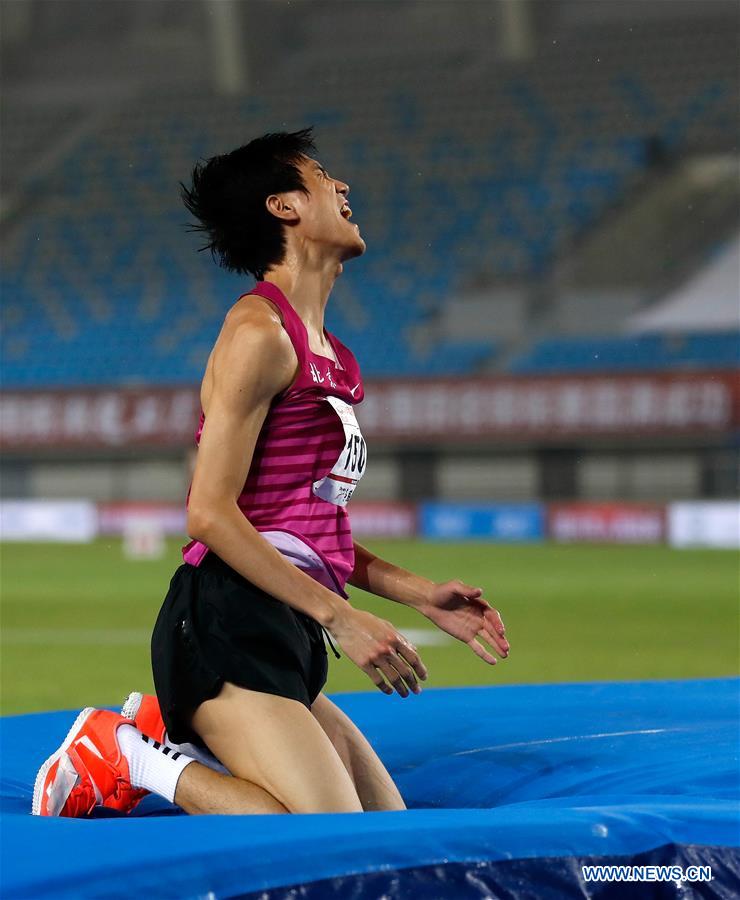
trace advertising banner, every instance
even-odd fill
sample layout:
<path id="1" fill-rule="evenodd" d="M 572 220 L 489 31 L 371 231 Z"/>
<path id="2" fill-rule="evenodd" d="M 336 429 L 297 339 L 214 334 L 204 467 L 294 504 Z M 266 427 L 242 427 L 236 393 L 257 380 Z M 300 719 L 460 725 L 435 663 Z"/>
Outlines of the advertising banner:
<path id="1" fill-rule="evenodd" d="M 415 535 L 417 528 L 416 505 L 407 503 L 358 501 L 352 503 L 347 507 L 353 534 L 359 536 L 389 538 L 407 538 Z"/>
<path id="2" fill-rule="evenodd" d="M 506 542 L 526 542 L 543 540 L 545 533 L 545 509 L 543 505 L 534 503 L 490 504 L 473 504 L 428 502 L 420 505 L 420 536 L 425 538 L 454 540 L 479 539 Z"/>
<path id="3" fill-rule="evenodd" d="M 559 503 L 549 505 L 548 516 L 548 536 L 557 542 L 597 542 L 650 544 L 663 542 L 665 538 L 665 511 L 663 506 L 652 504 L 624 503 Z"/>
<path id="4" fill-rule="evenodd" d="M 486 439 L 558 441 L 562 438 L 723 433 L 740 426 L 740 376 L 732 372 L 704 372 L 536 378 L 518 377 L 412 380 L 398 379 L 367 383 L 365 400 L 356 411 L 367 438 L 402 443 L 439 440 L 461 443 Z M 12 391 L 0 393 L 0 445 L 4 450 L 46 448 L 191 447 L 200 407 L 197 387 L 54 391 Z"/>
<path id="5" fill-rule="evenodd" d="M 0 396 L 0 445 L 3 449 L 20 448 L 113 448 L 145 446 L 164 447 L 182 447 L 194 444 L 194 436 L 200 409 L 198 391 L 188 387 L 179 389 L 153 388 L 109 390 L 41 391 L 3 392 Z"/>
<path id="6" fill-rule="evenodd" d="M 369 437 L 411 442 L 430 438 L 460 442 L 484 438 L 553 441 L 577 436 L 667 435 L 726 431 L 740 424 L 740 376 L 736 373 L 662 373 L 658 374 L 532 378 L 502 377 L 479 379 L 380 382 L 367 386 L 365 400 L 357 413 L 362 429 Z"/>
<path id="7" fill-rule="evenodd" d="M 155 527 L 164 535 L 186 539 L 187 531 L 185 502 L 180 503 L 116 502 L 98 504 L 99 534 L 120 536 L 126 534 L 130 529 L 138 527 L 143 522 Z"/>
<path id="8" fill-rule="evenodd" d="M 125 535 L 127 531 L 145 522 L 154 525 L 165 535 L 186 539 L 187 527 L 185 505 L 172 503 L 118 502 L 98 504 L 98 512 L 100 533 L 104 535 Z M 354 535 L 369 537 L 411 537 L 416 534 L 417 520 L 415 504 L 392 502 L 356 501 L 347 506 Z"/>

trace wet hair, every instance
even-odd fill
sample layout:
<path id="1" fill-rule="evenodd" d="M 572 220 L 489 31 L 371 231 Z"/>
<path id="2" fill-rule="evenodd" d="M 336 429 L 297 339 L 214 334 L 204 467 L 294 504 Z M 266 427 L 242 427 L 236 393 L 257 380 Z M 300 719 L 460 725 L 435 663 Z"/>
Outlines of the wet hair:
<path id="1" fill-rule="evenodd" d="M 266 209 L 265 199 L 272 194 L 298 190 L 308 194 L 298 166 L 303 158 L 316 152 L 311 127 L 294 132 L 268 133 L 231 152 L 197 163 L 193 169 L 191 186 L 180 183 L 182 199 L 187 209 L 199 222 L 190 229 L 207 236 L 207 243 L 199 250 L 210 250 L 214 259 L 222 268 L 262 279 L 267 270 L 282 261 L 285 251 L 284 224 Z"/>

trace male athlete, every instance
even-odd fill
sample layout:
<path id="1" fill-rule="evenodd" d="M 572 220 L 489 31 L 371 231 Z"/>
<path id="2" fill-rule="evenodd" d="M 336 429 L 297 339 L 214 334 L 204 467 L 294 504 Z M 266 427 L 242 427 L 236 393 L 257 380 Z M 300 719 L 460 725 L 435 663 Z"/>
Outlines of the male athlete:
<path id="1" fill-rule="evenodd" d="M 346 506 L 366 466 L 366 447 L 353 409 L 365 393 L 354 354 L 324 328 L 324 314 L 331 290 L 346 261 L 364 253 L 365 245 L 347 202 L 349 187 L 317 163 L 309 130 L 268 135 L 195 167 L 191 186 L 183 189 L 184 200 L 222 267 L 257 278 L 257 285 L 230 308 L 208 361 L 202 387 L 197 460 L 188 501 L 188 543 L 159 614 L 152 637 L 152 664 L 157 697 L 130 694 L 121 714 L 89 708 L 80 713 L 63 744 L 40 768 L 34 791 L 33 813 L 79 817 L 100 805 L 128 812 L 151 790 L 191 813 L 299 813 L 405 809 L 404 801 L 384 766 L 359 729 L 322 692 L 328 670 L 324 633 L 385 693 L 419 693 L 427 672 L 415 648 L 389 623 L 348 603 L 346 583 L 413 608 L 491 665 L 497 662 L 482 640 L 503 659 L 510 651 L 501 618 L 476 589 L 459 581 L 436 583 L 384 561 L 352 539 Z"/>

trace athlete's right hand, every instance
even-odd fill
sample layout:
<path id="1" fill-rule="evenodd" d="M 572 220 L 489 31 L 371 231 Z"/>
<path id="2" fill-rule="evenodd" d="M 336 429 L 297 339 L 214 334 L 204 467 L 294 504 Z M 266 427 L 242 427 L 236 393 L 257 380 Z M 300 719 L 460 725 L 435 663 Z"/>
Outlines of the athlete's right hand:
<path id="1" fill-rule="evenodd" d="M 427 679 L 427 671 L 414 646 L 387 621 L 379 618 L 366 611 L 356 609 L 347 604 L 339 618 L 329 630 L 349 658 L 366 673 L 379 689 L 387 694 L 392 694 L 395 689 L 403 697 L 407 697 L 410 691 L 417 694 L 422 691 L 418 681 Z"/>

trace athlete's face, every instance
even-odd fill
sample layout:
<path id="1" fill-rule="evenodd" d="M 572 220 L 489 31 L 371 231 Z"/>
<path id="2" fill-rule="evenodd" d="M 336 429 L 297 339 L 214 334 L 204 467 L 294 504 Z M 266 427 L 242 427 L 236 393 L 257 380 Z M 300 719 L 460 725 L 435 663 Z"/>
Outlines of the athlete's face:
<path id="1" fill-rule="evenodd" d="M 309 195 L 297 194 L 293 195 L 297 213 L 299 217 L 296 229 L 304 239 L 339 250 L 341 262 L 363 254 L 366 247 L 358 226 L 349 220 L 352 214 L 348 203 L 349 185 L 329 175 L 323 166 L 316 160 L 306 157 L 299 165 Z"/>

